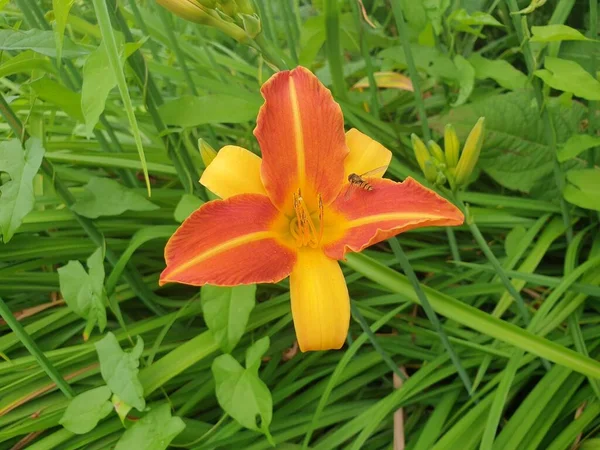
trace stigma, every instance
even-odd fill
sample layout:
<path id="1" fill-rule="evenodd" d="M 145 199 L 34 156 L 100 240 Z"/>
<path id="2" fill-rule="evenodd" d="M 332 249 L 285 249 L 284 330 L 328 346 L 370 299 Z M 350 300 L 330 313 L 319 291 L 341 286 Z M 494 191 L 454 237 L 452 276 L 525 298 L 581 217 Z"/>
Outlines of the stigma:
<path id="1" fill-rule="evenodd" d="M 318 227 L 316 226 L 304 199 L 303 199 L 301 190 L 299 188 L 293 195 L 293 205 L 295 213 L 295 217 L 290 222 L 290 232 L 294 239 L 297 247 L 305 247 L 318 248 L 321 244 L 323 233 L 323 220 L 324 210 L 322 198 L 318 193 Z"/>

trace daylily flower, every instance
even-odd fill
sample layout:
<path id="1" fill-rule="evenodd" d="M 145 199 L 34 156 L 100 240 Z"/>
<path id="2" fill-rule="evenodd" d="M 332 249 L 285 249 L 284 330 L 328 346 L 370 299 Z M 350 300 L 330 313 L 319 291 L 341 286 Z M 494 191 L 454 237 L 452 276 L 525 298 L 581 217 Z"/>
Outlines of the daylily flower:
<path id="1" fill-rule="evenodd" d="M 291 307 L 297 337 L 301 351 L 336 349 L 342 347 L 348 331 L 350 315 L 349 296 L 343 273 L 337 261 L 343 259 L 346 252 L 358 252 L 371 245 L 408 230 L 426 226 L 461 225 L 464 216 L 454 205 L 410 178 L 401 183 L 381 178 L 383 170 L 365 179 L 367 186 L 349 183 L 349 175 L 359 175 L 389 165 L 392 152 L 354 128 L 345 133 L 342 111 L 329 92 L 309 70 L 299 67 L 293 70 L 277 73 L 264 84 L 261 91 L 265 101 L 259 112 L 255 132 L 263 158 L 235 145 L 222 148 L 203 174 L 200 182 L 221 198 L 204 204 L 185 221 L 170 239 L 165 250 L 166 266 L 159 283 L 176 282 L 200 286 L 206 284 L 225 286 L 256 283 L 277 283 L 290 275 Z"/>

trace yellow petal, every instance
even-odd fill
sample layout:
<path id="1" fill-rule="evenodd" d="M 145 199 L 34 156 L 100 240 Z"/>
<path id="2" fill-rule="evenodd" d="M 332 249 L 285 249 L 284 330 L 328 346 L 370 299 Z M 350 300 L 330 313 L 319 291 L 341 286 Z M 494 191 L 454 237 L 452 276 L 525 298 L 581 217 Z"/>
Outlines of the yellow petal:
<path id="1" fill-rule="evenodd" d="M 222 148 L 214 159 L 205 170 L 199 182 L 206 187 L 212 192 L 222 198 L 225 199 L 238 194 L 249 193 L 266 194 L 260 175 L 261 158 L 247 150 L 241 147 L 228 145 Z"/>
<path id="2" fill-rule="evenodd" d="M 387 169 L 392 157 L 392 153 L 381 144 L 356 129 L 350 129 L 346 134 L 346 144 L 350 151 L 344 162 L 345 170 L 345 179 L 349 175 L 353 173 L 363 176 L 367 173 L 369 177 L 374 177 L 381 178 Z"/>
<path id="3" fill-rule="evenodd" d="M 291 304 L 293 317 L 297 338 L 301 351 L 312 351 L 338 349 L 343 345 L 348 332 L 350 316 L 350 307 L 348 291 L 342 271 L 337 261 L 327 257 L 320 249 L 302 249 L 297 256 L 297 261 L 290 277 Z"/>

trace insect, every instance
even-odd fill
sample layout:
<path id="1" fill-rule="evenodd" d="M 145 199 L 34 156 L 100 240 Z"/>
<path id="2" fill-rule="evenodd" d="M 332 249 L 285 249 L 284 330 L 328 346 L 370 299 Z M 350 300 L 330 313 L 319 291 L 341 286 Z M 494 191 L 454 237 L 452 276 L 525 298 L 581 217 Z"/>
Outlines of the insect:
<path id="1" fill-rule="evenodd" d="M 349 174 L 348 179 L 350 185 L 347 190 L 345 195 L 345 199 L 347 200 L 354 187 L 367 191 L 373 190 L 373 186 L 364 178 L 371 177 L 380 172 L 385 170 L 388 166 L 382 166 L 364 173 L 360 175 L 353 173 Z"/>

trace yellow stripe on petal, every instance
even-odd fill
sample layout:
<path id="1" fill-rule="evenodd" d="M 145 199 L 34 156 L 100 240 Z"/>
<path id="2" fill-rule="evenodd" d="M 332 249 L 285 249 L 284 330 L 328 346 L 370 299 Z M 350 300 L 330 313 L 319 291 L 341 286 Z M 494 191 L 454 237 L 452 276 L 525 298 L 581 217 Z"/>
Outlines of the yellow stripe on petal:
<path id="1" fill-rule="evenodd" d="M 214 159 L 205 170 L 199 182 L 215 194 L 224 199 L 237 195 L 249 193 L 267 195 L 260 176 L 261 158 L 248 150 L 241 147 L 229 145 L 222 148 Z"/>
<path id="2" fill-rule="evenodd" d="M 338 262 L 326 256 L 320 249 L 303 249 L 298 252 L 296 263 L 290 277 L 291 304 L 293 317 L 297 338 L 301 351 L 316 351 L 342 348 L 348 332 L 350 316 L 350 308 L 348 291 L 343 274 Z"/>
<path id="3" fill-rule="evenodd" d="M 346 134 L 346 144 L 350 151 L 344 162 L 345 176 L 346 180 L 351 173 L 362 175 L 372 172 L 372 175 L 367 175 L 370 177 L 381 178 L 385 172 L 392 158 L 392 153 L 382 145 L 368 136 L 356 129 L 350 129 Z"/>

